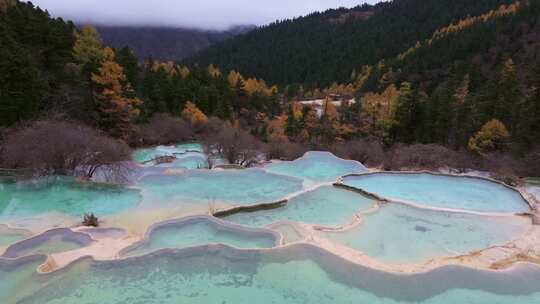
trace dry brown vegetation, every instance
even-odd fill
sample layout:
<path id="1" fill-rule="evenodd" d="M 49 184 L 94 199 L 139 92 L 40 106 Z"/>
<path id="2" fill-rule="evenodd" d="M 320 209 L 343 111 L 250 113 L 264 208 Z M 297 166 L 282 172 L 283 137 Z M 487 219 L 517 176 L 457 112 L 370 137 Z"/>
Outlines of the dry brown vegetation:
<path id="1" fill-rule="evenodd" d="M 234 126 L 227 122 L 221 122 L 221 126 L 218 121 L 214 121 L 204 133 L 204 139 L 208 146 L 208 150 L 211 154 L 214 153 L 226 159 L 231 164 L 236 164 L 245 167 L 251 166 L 257 162 L 257 158 L 263 149 L 263 143 L 255 137 L 242 129 L 238 126 Z"/>
<path id="2" fill-rule="evenodd" d="M 92 128 L 78 124 L 69 122 L 52 120 L 40 120 L 18 128 L 8 131 L 2 146 L 2 157 L 1 162 L 3 167 L 11 169 L 30 169 L 37 175 L 49 175 L 54 174 L 79 176 L 85 178 L 92 178 L 98 169 L 105 169 L 110 173 L 123 171 L 123 162 L 130 159 L 131 150 L 123 141 L 114 139 L 104 135 Z"/>
<path id="3" fill-rule="evenodd" d="M 193 130 L 188 122 L 178 117 L 174 117 L 164 114 L 159 114 L 152 117 L 148 123 L 139 126 L 137 131 L 132 136 L 131 143 L 138 146 L 140 145 L 144 146 L 151 145 L 165 145 L 189 140 L 194 137 Z"/>

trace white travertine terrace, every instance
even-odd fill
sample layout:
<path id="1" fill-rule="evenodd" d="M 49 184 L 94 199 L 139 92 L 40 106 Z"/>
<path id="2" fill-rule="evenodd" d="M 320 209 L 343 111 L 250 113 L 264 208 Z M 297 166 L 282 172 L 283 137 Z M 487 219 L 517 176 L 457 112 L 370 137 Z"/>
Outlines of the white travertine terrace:
<path id="1" fill-rule="evenodd" d="M 389 264 L 378 260 L 376 256 L 370 256 L 360 251 L 335 243 L 324 237 L 324 232 L 334 232 L 347 231 L 362 224 L 365 216 L 378 212 L 381 204 L 405 204 L 414 208 L 426 209 L 444 212 L 460 212 L 486 216 L 493 216 L 519 218 L 525 221 L 538 213 L 536 202 L 525 188 L 516 189 L 508 187 L 512 191 L 518 191 L 531 206 L 531 213 L 518 215 L 508 214 L 482 213 L 471 211 L 455 209 L 435 208 L 412 202 L 394 201 L 372 195 L 378 201 L 375 206 L 351 216 L 349 221 L 337 227 L 325 227 L 320 225 L 286 221 L 278 221 L 263 228 L 278 234 L 279 241 L 273 249 L 260 249 L 254 248 L 246 250 L 270 251 L 296 244 L 309 244 L 320 248 L 356 264 L 383 271 L 395 273 L 420 273 L 451 265 L 465 266 L 477 269 L 505 269 L 518 262 L 527 262 L 540 264 L 540 227 L 529 223 L 525 233 L 517 236 L 503 244 L 495 245 L 466 253 L 434 258 L 425 261 L 413 263 Z M 71 231 L 88 234 L 93 240 L 88 246 L 65 252 L 51 254 L 45 263 L 39 267 L 39 271 L 44 273 L 61 269 L 82 258 L 89 257 L 99 261 L 124 259 L 120 254 L 127 248 L 144 241 L 145 237 L 153 228 L 167 221 L 179 221 L 191 216 L 195 216 L 209 219 L 218 225 L 229 226 L 226 222 L 214 219 L 211 214 L 217 211 L 232 211 L 240 205 L 228 204 L 217 204 L 212 211 L 206 206 L 198 206 L 133 210 L 129 212 L 107 217 L 104 223 L 105 230 L 100 232 L 83 227 L 72 226 Z M 302 190 L 284 195 L 282 200 L 286 201 L 309 191 L 336 183 L 341 184 L 343 177 L 334 181 L 306 182 Z M 185 174 L 183 169 L 167 169 L 167 174 Z M 265 203 L 250 205 L 255 207 L 266 204 Z M 459 177 L 459 175 L 446 175 Z M 111 229 L 109 234 L 106 229 Z M 374 174 L 371 172 L 363 174 Z"/>

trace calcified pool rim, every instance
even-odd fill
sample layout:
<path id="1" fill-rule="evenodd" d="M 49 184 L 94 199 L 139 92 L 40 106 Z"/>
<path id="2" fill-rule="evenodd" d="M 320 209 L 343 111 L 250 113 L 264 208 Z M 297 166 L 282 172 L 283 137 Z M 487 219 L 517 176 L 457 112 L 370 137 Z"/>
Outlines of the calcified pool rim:
<path id="1" fill-rule="evenodd" d="M 48 230 L 43 233 L 20 241 L 8 246 L 4 253 L 0 257 L 5 258 L 17 258 L 29 255 L 35 255 L 33 254 L 25 254 L 19 255 L 20 253 L 38 246 L 50 240 L 55 237 L 61 237 L 63 242 L 64 241 L 71 243 L 80 247 L 85 247 L 91 244 L 95 240 L 88 234 L 74 231 L 68 228 L 57 228 Z"/>
<path id="2" fill-rule="evenodd" d="M 252 237 L 271 237 L 273 240 L 273 246 L 268 248 L 273 248 L 282 245 L 283 236 L 278 232 L 264 228 L 253 228 L 234 224 L 229 222 L 223 221 L 215 217 L 207 215 L 199 215 L 197 216 L 190 216 L 178 219 L 170 220 L 154 224 L 148 228 L 141 240 L 130 245 L 122 249 L 118 254 L 119 257 L 124 258 L 130 258 L 129 253 L 151 242 L 152 237 L 155 232 L 161 229 L 170 227 L 183 228 L 190 225 L 194 225 L 204 223 L 209 223 L 217 231 L 223 230 L 235 234 Z M 210 243 L 203 245 L 188 246 L 179 249 L 204 246 L 209 245 L 215 245 L 220 244 L 240 250 L 246 250 L 269 249 L 267 248 L 240 248 L 230 244 L 218 243 Z M 163 248 L 152 251 L 154 252 L 168 248 Z"/>
<path id="3" fill-rule="evenodd" d="M 538 211 L 536 204 L 529 196 L 525 189 L 513 187 L 502 182 L 488 177 L 462 174 L 452 174 L 429 171 L 377 171 L 373 172 L 354 173 L 341 176 L 334 185 L 345 189 L 358 192 L 371 197 L 379 201 L 387 203 L 396 203 L 406 205 L 417 208 L 426 209 L 437 211 L 472 214 L 476 215 L 497 216 L 522 215 L 527 215 L 529 216 Z M 450 208 L 431 206 L 417 202 L 392 198 L 388 198 L 382 195 L 368 191 L 360 187 L 349 185 L 345 183 L 345 178 L 352 177 L 374 176 L 377 175 L 427 175 L 447 177 L 458 179 L 470 179 L 477 180 L 501 186 L 515 193 L 517 193 L 527 208 L 529 212 L 488 212 L 478 211 L 456 208 Z"/>
<path id="4" fill-rule="evenodd" d="M 523 245 L 519 245 L 515 251 L 501 254 L 497 250 L 506 246 L 498 245 L 461 255 L 437 258 L 426 262 L 406 264 L 389 265 L 365 254 L 360 251 L 352 249 L 348 250 L 317 237 L 315 233 L 319 231 L 332 231 L 347 230 L 360 224 L 363 220 L 362 215 L 366 212 L 370 213 L 375 212 L 381 204 L 390 203 L 401 203 L 417 208 L 456 213 L 461 210 L 444 210 L 421 205 L 389 200 L 353 187 L 348 189 L 373 197 L 377 203 L 372 210 L 367 210 L 351 216 L 351 222 L 337 227 L 326 227 L 308 224 L 302 222 L 278 221 L 256 230 L 267 230 L 275 235 L 279 235 L 279 244 L 272 248 L 253 248 L 241 249 L 222 244 L 210 244 L 178 249 L 163 248 L 137 257 L 122 257 L 120 253 L 125 251 L 130 247 L 142 242 L 150 235 L 152 228 L 170 222 L 180 222 L 190 219 L 184 216 L 171 220 L 154 223 L 147 228 L 144 233 L 144 238 L 129 236 L 126 230 L 121 228 L 99 228 L 95 230 L 79 227 L 69 229 L 75 233 L 86 233 L 93 239 L 100 231 L 109 238 L 123 238 L 127 239 L 120 248 L 109 255 L 99 256 L 83 251 L 79 255 L 57 267 L 48 268 L 43 267 L 50 259 L 63 258 L 62 254 L 55 254 L 51 256 L 39 255 L 35 258 L 45 262 L 37 269 L 39 274 L 69 271 L 71 265 L 90 258 L 94 263 L 113 263 L 127 263 L 134 259 L 150 258 L 162 255 L 181 255 L 185 252 L 227 252 L 233 258 L 248 254 L 264 254 L 278 256 L 285 252 L 295 252 L 297 248 L 307 248 L 316 255 L 329 255 L 343 263 L 382 273 L 386 275 L 398 275 L 412 276 L 433 273 L 443 273 L 448 269 L 460 268 L 469 271 L 486 271 L 498 273 L 504 273 L 522 267 L 524 259 L 515 258 L 518 254 L 522 253 Z M 348 174 L 329 182 L 305 183 L 301 190 L 283 196 L 285 200 L 327 185 L 344 186 L 341 182 L 344 177 L 370 174 L 387 173 L 391 172 L 366 172 Z M 476 178 L 497 183 L 520 193 L 521 197 L 532 207 L 535 207 L 520 190 L 488 178 L 421 171 L 423 172 L 394 172 L 400 174 L 407 173 L 416 174 L 425 173 L 463 178 Z M 284 244 L 284 234 L 277 229 L 281 225 L 289 226 L 301 234 L 301 239 L 288 244 Z M 525 243 L 540 240 L 540 232 L 538 228 L 531 227 L 530 231 L 523 238 Z M 229 227 L 228 223 L 208 215 L 206 216 L 195 216 L 192 218 L 206 218 Z M 172 169 L 154 171 L 156 175 L 169 173 L 178 174 Z M 483 216 L 517 216 L 514 214 L 493 214 L 479 213 Z M 284 178 L 300 179 L 291 176 L 272 172 L 266 172 Z M 4 263 L 12 263 L 0 257 L 0 266 Z M 506 244 L 508 248 L 515 245 L 513 240 Z M 97 236 L 94 243 L 100 244 L 101 238 Z M 31 259 L 32 255 L 13 260 Z M 537 259 L 533 265 L 540 265 L 540 259 Z M 244 226 L 231 224 L 245 230 Z M 494 258 L 495 262 L 485 262 Z M 496 263 L 500 263 L 497 267 L 491 267 Z M 110 237 L 109 231 L 116 237 Z M 464 213 L 474 213 L 465 210 Z"/>
<path id="5" fill-rule="evenodd" d="M 272 230 L 272 227 L 283 224 L 295 227 L 297 231 L 303 231 L 302 240 L 294 243 L 304 243 L 314 245 L 340 256 L 345 259 L 353 261 L 357 264 L 385 271 L 399 273 L 403 272 L 410 273 L 415 273 L 446 266 L 447 265 L 466 265 L 473 268 L 485 269 L 491 267 L 491 264 L 472 262 L 465 263 L 459 259 L 468 255 L 467 254 L 437 258 L 428 262 L 420 262 L 408 264 L 389 265 L 380 261 L 373 257 L 370 257 L 358 250 L 345 250 L 313 235 L 318 231 L 345 231 L 353 228 L 361 224 L 363 220 L 363 215 L 370 214 L 376 212 L 381 204 L 392 203 L 393 201 L 378 198 L 373 208 L 352 215 L 349 223 L 336 227 L 327 227 L 298 222 L 278 221 L 268 225 L 264 228 Z M 120 258 L 118 253 L 127 247 L 141 241 L 140 238 L 135 241 L 131 240 L 113 254 L 100 256 L 98 260 L 114 260 Z M 320 183 L 309 187 L 305 187 L 300 191 L 288 195 L 287 199 L 291 198 L 316 189 L 334 184 L 333 183 Z M 57 267 L 51 269 L 47 268 L 46 272 L 55 271 L 68 265 L 81 258 L 88 256 L 96 257 L 95 255 L 86 253 L 71 259 Z M 493 248 L 483 248 L 469 254 L 477 254 L 487 251 L 489 256 Z M 370 193 L 365 193 L 363 190 L 352 187 L 345 186 L 345 188 L 365 195 Z M 521 259 L 517 259 L 506 263 L 501 268 L 508 267 Z M 510 259 L 510 255 L 508 254 L 503 257 L 499 257 L 497 261 L 502 261 L 506 259 Z M 168 221 L 181 221 L 187 217 L 182 216 Z M 90 231 L 84 231 L 85 228 L 78 227 L 75 231 L 90 233 Z M 500 214 L 494 215 L 482 213 L 481 216 L 503 216 Z M 425 208 L 422 206 L 408 206 L 424 209 L 428 209 L 433 210 L 433 208 Z M 280 235 L 280 241 L 284 236 L 279 232 L 274 230 L 273 232 Z M 157 222 L 149 226 L 158 226 L 164 222 Z M 253 208 L 266 203 L 264 203 L 252 205 Z M 502 214 L 505 216 L 516 216 L 513 214 Z M 149 229 L 145 229 L 145 235 L 149 234 Z M 224 222 L 216 219 L 221 226 Z M 342 186 L 338 181 L 334 186 Z M 445 212 L 456 212 L 453 210 L 449 211 L 441 210 Z M 227 210 L 233 210 L 238 207 L 233 207 Z M 503 247 L 498 245 L 492 247 Z M 104 228 L 107 229 L 117 229 L 115 228 Z M 276 248 L 280 248 L 279 244 Z"/>
<path id="6" fill-rule="evenodd" d="M 351 229 L 362 223 L 363 218 L 359 217 L 347 226 L 336 228 L 326 228 L 300 222 L 284 221 L 279 221 L 262 228 L 252 228 L 226 223 L 211 216 L 195 216 L 190 218 L 199 219 L 204 218 L 228 229 L 232 226 L 236 229 L 256 231 L 264 231 L 278 236 L 275 247 L 267 248 L 235 248 L 239 251 L 259 251 L 259 252 L 276 250 L 293 244 L 313 246 L 339 257 L 351 263 L 375 270 L 391 273 L 412 274 L 425 272 L 452 265 L 456 265 L 474 269 L 506 269 L 519 262 L 529 261 L 540 265 L 540 260 L 514 259 L 515 255 L 520 254 L 523 250 L 522 245 L 517 246 L 511 240 L 506 244 L 489 247 L 456 256 L 437 257 L 426 261 L 396 264 L 390 264 L 367 255 L 361 251 L 336 244 L 323 237 L 317 236 L 319 231 L 335 231 Z M 68 252 L 62 252 L 49 255 L 47 260 L 37 268 L 37 272 L 42 273 L 47 273 L 59 271 L 82 259 L 89 258 L 98 261 L 115 261 L 134 258 L 130 256 L 122 256 L 121 252 L 125 252 L 132 249 L 134 245 L 139 245 L 146 240 L 142 238 L 126 237 L 122 240 L 109 238 L 109 244 L 117 244 L 117 241 L 125 241 L 119 247 L 106 253 L 94 251 L 108 245 L 102 239 L 94 239 L 92 245 Z M 301 235 L 301 239 L 284 245 L 285 235 L 276 229 L 271 229 L 281 225 L 290 226 Z M 523 238 L 526 246 L 530 244 L 530 235 L 540 238 L 540 227 L 536 230 L 527 232 Z M 188 248 L 220 246 L 233 248 L 235 247 L 224 244 L 207 244 Z M 145 256 L 164 251 L 179 249 L 164 248 L 140 255 Z M 86 228 L 80 227 L 72 230 L 72 232 L 85 233 L 90 235 L 91 231 L 81 232 Z M 164 222 L 182 222 L 186 218 L 182 218 Z M 496 263 L 500 263 L 499 267 L 492 267 Z M 366 213 L 373 213 L 377 210 L 370 210 Z M 155 223 L 154 227 L 158 226 L 163 223 Z M 501 254 L 500 249 L 505 249 Z M 98 228 L 105 230 L 110 228 Z M 515 247 L 513 251 L 508 249 Z"/>
<path id="7" fill-rule="evenodd" d="M 332 178 L 328 177 L 328 178 L 325 177 L 319 180 L 302 174 L 303 173 L 291 174 L 283 173 L 282 169 L 288 166 L 294 166 L 299 163 L 301 163 L 311 158 L 324 157 L 330 158 L 339 162 L 343 165 L 347 165 L 355 168 L 341 174 L 348 173 L 346 174 L 368 172 L 369 169 L 359 162 L 355 160 L 341 158 L 328 151 L 308 151 L 298 158 L 290 161 L 274 160 L 261 167 L 264 170 L 270 173 L 297 178 L 302 180 L 306 183 L 315 184 L 333 182 L 341 176 L 339 174 Z"/>
<path id="8" fill-rule="evenodd" d="M 365 291 L 378 297 L 389 298 L 401 301 L 418 302 L 437 296 L 447 291 L 456 289 L 479 290 L 498 295 L 516 296 L 529 295 L 540 292 L 540 287 L 537 283 L 540 279 L 540 266 L 528 263 L 517 263 L 504 270 L 483 270 L 460 266 L 451 265 L 413 274 L 391 273 L 375 269 L 354 263 L 312 244 L 300 243 L 267 250 L 256 249 L 238 249 L 220 244 L 215 244 L 179 249 L 164 249 L 145 255 L 107 261 L 97 261 L 90 257 L 83 257 L 74 262 L 70 266 L 52 273 L 44 274 L 36 274 L 42 279 L 52 278 L 53 282 L 56 277 L 67 274 L 75 264 L 88 262 L 90 267 L 108 269 L 127 267 L 131 265 L 142 265 L 146 261 L 156 259 L 166 259 L 179 261 L 197 257 L 218 257 L 232 263 L 236 261 L 252 261 L 254 265 L 281 264 L 297 261 L 312 261 L 329 276 L 329 280 L 354 288 Z M 46 257 L 42 255 L 34 255 L 12 260 L 0 259 L 0 269 L 6 269 L 12 272 L 29 263 L 42 261 Z M 39 289 L 32 291 L 30 295 L 35 294 Z"/>

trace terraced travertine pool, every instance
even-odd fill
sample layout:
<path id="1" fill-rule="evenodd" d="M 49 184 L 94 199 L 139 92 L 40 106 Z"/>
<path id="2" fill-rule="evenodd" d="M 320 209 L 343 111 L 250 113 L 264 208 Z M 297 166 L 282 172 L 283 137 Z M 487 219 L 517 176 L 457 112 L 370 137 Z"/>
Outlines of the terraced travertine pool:
<path id="1" fill-rule="evenodd" d="M 124 256 L 132 256 L 143 255 L 163 249 L 172 248 L 183 248 L 200 246 L 208 244 L 223 244 L 239 248 L 270 248 L 278 244 L 278 239 L 276 235 L 269 231 L 244 228 L 224 225 L 212 220 L 198 217 L 184 220 L 170 222 L 159 225 L 151 229 L 147 236 L 146 240 L 136 245 L 131 249 L 126 250 Z"/>
<path id="2" fill-rule="evenodd" d="M 306 192 L 290 199 L 287 205 L 281 208 L 249 213 L 239 213 L 225 218 L 225 220 L 244 225 L 257 227 L 261 227 L 281 221 L 291 221 L 323 226 L 332 227 L 343 225 L 350 221 L 359 212 L 372 208 L 377 204 L 374 200 L 350 191 L 341 189 L 331 186 L 322 186 L 314 190 Z"/>
<path id="3" fill-rule="evenodd" d="M 389 263 L 405 263 L 416 262 L 439 257 L 460 255 L 475 250 L 495 245 L 503 245 L 514 237 L 524 233 L 530 226 L 530 220 L 519 218 L 512 218 L 485 217 L 476 215 L 433 211 L 419 209 L 397 204 L 390 204 L 381 207 L 379 211 L 365 216 L 362 224 L 346 231 L 338 232 L 327 232 L 322 235 L 336 243 L 341 244 L 366 253 L 371 256 Z"/>
<path id="4" fill-rule="evenodd" d="M 343 160 L 324 152 L 311 152 L 296 161 L 273 163 L 260 168 L 241 170 L 209 170 L 194 164 L 206 159 L 200 144 L 191 143 L 174 146 L 150 148 L 134 152 L 135 160 L 144 164 L 144 173 L 124 187 L 80 182 L 64 178 L 0 184 L 0 303 L 404 303 L 513 303 L 535 303 L 540 297 L 540 268 L 535 263 L 540 260 L 540 231 L 523 212 L 530 212 L 527 202 L 518 192 L 488 180 L 428 174 L 371 174 L 361 163 Z M 82 213 L 93 212 L 101 218 L 103 229 L 77 228 Z M 175 155 L 176 162 L 160 166 L 148 161 L 163 155 Z M 343 178 L 343 184 L 354 187 L 349 189 L 331 185 L 347 174 L 361 174 Z M 383 202 L 362 193 L 368 191 L 390 200 Z M 211 216 L 215 211 L 224 211 L 221 219 Z"/>
<path id="5" fill-rule="evenodd" d="M 517 191 L 511 191 L 506 187 L 496 183 L 482 179 L 471 177 L 461 177 L 438 175 L 423 173 L 377 173 L 345 177 L 344 184 L 360 188 L 388 199 L 414 203 L 437 208 L 459 209 L 482 212 L 524 212 L 529 210 L 529 206 Z"/>
<path id="6" fill-rule="evenodd" d="M 278 174 L 290 176 L 316 182 L 329 182 L 334 181 L 340 176 L 351 173 L 367 172 L 367 168 L 360 163 L 355 161 L 341 159 L 328 152 L 308 152 L 306 155 L 296 160 L 288 162 L 282 162 L 271 164 L 265 167 L 265 170 Z"/>
<path id="7" fill-rule="evenodd" d="M 127 303 L 329 303 L 475 303 L 482 304 L 495 303 L 534 304 L 540 295 L 540 271 L 536 266 L 520 265 L 508 271 L 502 272 L 478 271 L 457 267 L 442 268 L 435 272 L 407 276 L 385 273 L 345 262 L 314 247 L 296 245 L 290 248 L 280 249 L 270 252 L 237 251 L 226 248 L 168 252 L 120 261 L 106 262 L 79 261 L 65 271 L 50 274 L 47 281 L 30 273 L 36 265 L 30 262 L 7 271 L 0 269 L 4 276 L 19 283 L 20 296 L 12 298 L 19 303 L 108 303 L 112 304 Z"/>

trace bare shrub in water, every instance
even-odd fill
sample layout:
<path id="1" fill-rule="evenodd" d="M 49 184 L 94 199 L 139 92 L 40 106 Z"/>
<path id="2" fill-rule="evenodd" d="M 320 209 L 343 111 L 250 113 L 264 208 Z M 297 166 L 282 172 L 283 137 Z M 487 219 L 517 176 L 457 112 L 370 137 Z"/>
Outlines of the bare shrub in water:
<path id="1" fill-rule="evenodd" d="M 29 169 L 39 175 L 50 175 L 54 174 L 79 176 L 85 178 L 91 178 L 99 168 L 111 175 L 120 174 L 125 168 L 125 161 L 130 159 L 131 150 L 123 141 L 114 139 L 101 134 L 97 130 L 78 124 L 69 122 L 52 120 L 41 120 L 29 124 L 21 128 L 15 129 L 8 132 L 3 148 L 2 166 L 12 169 Z"/>
<path id="2" fill-rule="evenodd" d="M 98 227 L 99 225 L 99 221 L 97 217 L 92 213 L 90 213 L 84 215 L 82 223 L 83 226 L 94 227 Z"/>

